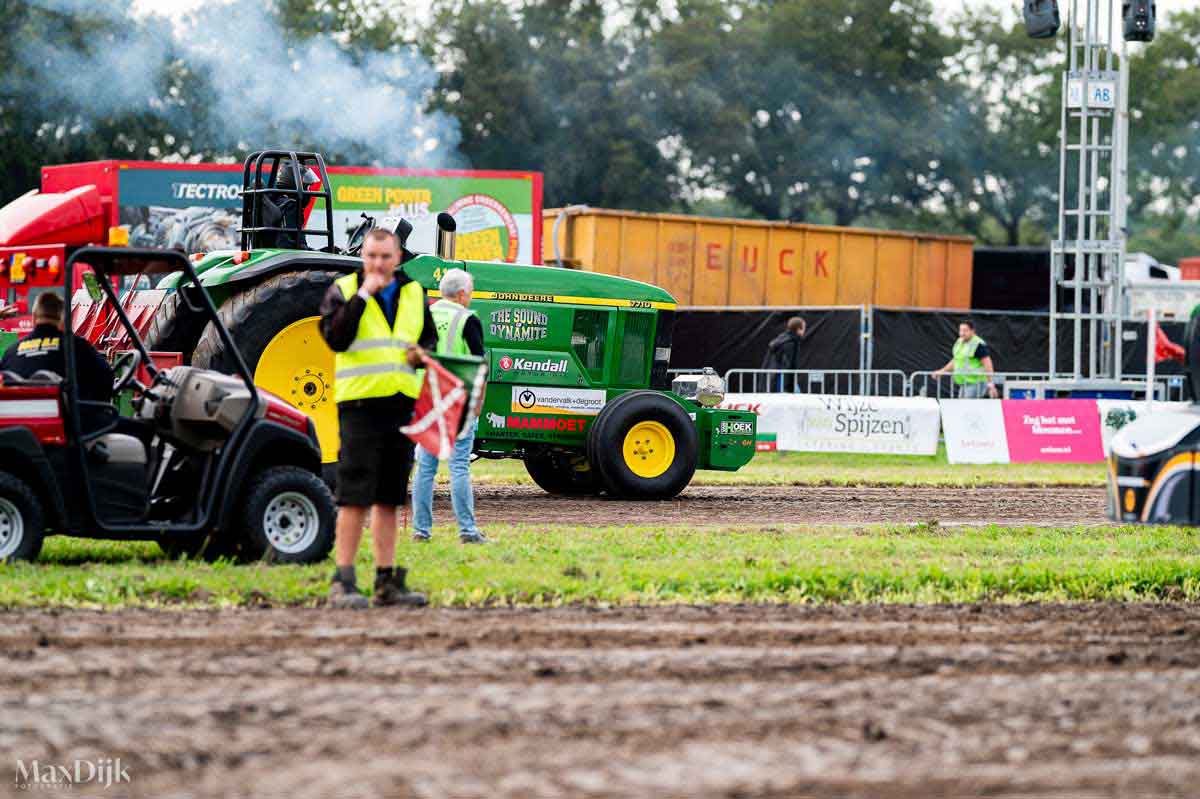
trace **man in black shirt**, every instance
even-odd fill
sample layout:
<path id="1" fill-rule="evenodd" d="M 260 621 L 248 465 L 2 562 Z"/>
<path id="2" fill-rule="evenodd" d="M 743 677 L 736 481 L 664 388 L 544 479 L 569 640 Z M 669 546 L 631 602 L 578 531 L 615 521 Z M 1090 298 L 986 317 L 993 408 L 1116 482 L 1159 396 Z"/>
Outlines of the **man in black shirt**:
<path id="1" fill-rule="evenodd" d="M 56 291 L 46 291 L 38 296 L 33 305 L 34 330 L 11 346 L 0 361 L 0 371 L 7 371 L 28 379 L 39 371 L 50 371 L 63 379 L 67 378 L 62 339 L 64 332 L 64 301 Z M 93 402 L 112 402 L 113 373 L 107 361 L 84 339 L 73 334 L 75 341 L 75 377 L 78 381 L 80 399 Z"/>
<path id="2" fill-rule="evenodd" d="M 800 347 L 806 331 L 806 324 L 804 318 L 796 316 L 789 319 L 785 330 L 771 340 L 761 368 L 768 370 L 799 370 L 799 360 Z M 785 391 L 785 386 L 795 389 L 797 375 L 782 373 L 777 375 L 768 375 L 767 391 Z"/>

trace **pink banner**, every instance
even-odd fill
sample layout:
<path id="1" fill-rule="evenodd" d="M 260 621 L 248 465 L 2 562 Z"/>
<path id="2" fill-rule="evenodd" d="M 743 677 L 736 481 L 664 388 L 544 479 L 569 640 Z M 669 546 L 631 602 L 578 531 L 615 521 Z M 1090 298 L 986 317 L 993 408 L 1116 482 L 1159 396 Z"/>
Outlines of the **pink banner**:
<path id="1" fill-rule="evenodd" d="M 1058 400 L 1003 400 L 1002 405 L 1010 462 L 1019 463 L 1026 462 L 1099 462 L 1104 460 L 1101 429 L 1096 400 L 1062 399 Z"/>

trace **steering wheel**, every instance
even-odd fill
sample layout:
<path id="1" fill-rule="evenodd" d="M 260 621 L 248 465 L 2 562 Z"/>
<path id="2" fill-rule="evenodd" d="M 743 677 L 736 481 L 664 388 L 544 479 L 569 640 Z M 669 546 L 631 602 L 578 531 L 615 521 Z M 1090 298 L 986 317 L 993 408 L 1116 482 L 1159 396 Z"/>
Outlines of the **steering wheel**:
<path id="1" fill-rule="evenodd" d="M 145 392 L 145 388 L 136 378 L 137 372 L 142 362 L 142 356 L 139 350 L 128 350 L 117 356 L 112 365 L 114 376 L 112 391 L 114 395 L 133 385 Z"/>

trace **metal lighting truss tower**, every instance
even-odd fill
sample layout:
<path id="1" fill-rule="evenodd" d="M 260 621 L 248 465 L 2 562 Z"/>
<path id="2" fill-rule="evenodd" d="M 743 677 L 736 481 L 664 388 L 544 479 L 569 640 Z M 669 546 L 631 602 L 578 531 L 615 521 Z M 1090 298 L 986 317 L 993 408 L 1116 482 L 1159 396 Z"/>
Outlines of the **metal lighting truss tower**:
<path id="1" fill-rule="evenodd" d="M 1061 327 L 1069 328 L 1073 355 L 1070 383 L 1121 381 L 1125 229 L 1128 111 L 1128 71 L 1123 52 L 1114 50 L 1121 37 L 1113 0 L 1071 0 L 1068 24 L 1068 66 L 1062 77 L 1058 227 L 1058 235 L 1051 248 L 1049 374 L 1058 375 L 1057 362 Z"/>

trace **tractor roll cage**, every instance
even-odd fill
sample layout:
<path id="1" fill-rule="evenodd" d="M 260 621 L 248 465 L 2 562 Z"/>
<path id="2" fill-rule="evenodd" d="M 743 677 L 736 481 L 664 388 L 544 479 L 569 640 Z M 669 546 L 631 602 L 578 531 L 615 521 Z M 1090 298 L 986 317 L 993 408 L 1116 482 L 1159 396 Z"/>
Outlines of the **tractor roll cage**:
<path id="1" fill-rule="evenodd" d="M 244 162 L 242 192 L 241 246 L 243 250 L 255 249 L 256 233 L 294 233 L 299 237 L 298 246 L 304 250 L 304 237 L 309 234 L 322 237 L 328 242 L 321 250 L 327 252 L 335 252 L 333 233 L 333 204 L 328 175 L 323 157 L 320 153 L 285 150 L 264 150 L 251 153 Z M 295 200 L 297 209 L 296 226 L 288 225 L 286 216 L 282 225 L 267 225 L 263 215 L 260 196 L 290 196 Z M 304 226 L 304 212 L 309 200 L 324 199 L 325 227 L 310 229 Z M 302 177 L 304 168 L 314 168 L 320 180 L 320 191 L 305 190 Z M 291 171 L 294 182 L 294 188 L 281 188 L 277 186 L 280 175 L 280 167 L 285 161 Z M 270 166 L 265 185 L 263 179 L 264 164 Z"/>

